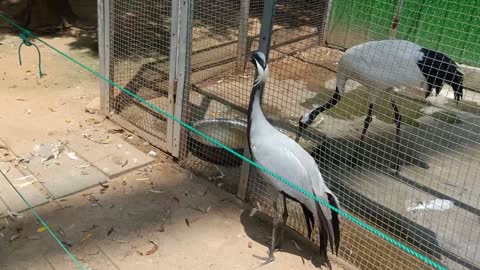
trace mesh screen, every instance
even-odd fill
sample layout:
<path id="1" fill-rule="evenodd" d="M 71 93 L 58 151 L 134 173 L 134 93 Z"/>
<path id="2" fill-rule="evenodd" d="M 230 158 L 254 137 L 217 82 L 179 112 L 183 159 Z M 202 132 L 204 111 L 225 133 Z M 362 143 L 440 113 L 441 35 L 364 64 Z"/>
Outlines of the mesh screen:
<path id="1" fill-rule="evenodd" d="M 161 109 L 167 109 L 167 103 L 170 61 L 169 59 L 170 47 L 171 1 L 137 0 L 139 1 L 111 1 L 110 12 L 110 48 L 109 56 L 110 60 L 110 78 Z M 141 104 L 119 90 L 114 88 L 113 95 L 110 99 L 110 108 L 113 119 L 121 123 L 128 123 L 139 129 L 152 135 L 162 142 L 166 141 L 166 118 Z"/>
<path id="2" fill-rule="evenodd" d="M 478 173 L 480 152 L 479 125 L 480 57 L 480 5 L 448 0 L 428 1 L 413 0 L 393 1 L 300 0 L 296 1 L 279 0 L 276 5 L 269 58 L 270 75 L 266 86 L 262 107 L 268 119 L 276 128 L 293 138 L 298 128 L 299 118 L 318 105 L 326 104 L 333 97 L 339 75 L 349 77 L 341 99 L 336 106 L 320 114 L 304 133 L 300 143 L 316 160 L 327 184 L 339 198 L 342 208 L 369 224 L 452 269 L 480 269 L 480 256 L 477 250 L 480 242 Z M 184 91 L 182 120 L 242 153 L 247 146 L 246 131 L 246 115 L 253 79 L 253 70 L 248 58 L 258 48 L 263 6 L 261 0 L 195 0 L 187 50 L 187 80 Z M 112 8 L 111 61 L 112 78 L 161 108 L 166 108 L 166 93 L 168 89 L 170 4 L 156 1 L 116 1 Z M 464 74 L 463 100 L 455 103 L 453 89 L 446 83 L 437 97 L 435 88 L 429 98 L 425 98 L 425 91 L 414 88 L 419 77 L 400 61 L 384 61 L 374 67 L 367 62 L 379 56 L 378 50 L 365 50 L 349 65 L 338 65 L 345 49 L 367 41 L 390 38 L 406 39 L 433 50 L 441 51 L 458 63 Z M 236 194 L 240 188 L 238 180 L 248 172 L 248 181 L 246 201 L 267 214 L 272 215 L 272 199 L 267 192 L 269 184 L 260 177 L 257 170 L 243 166 L 239 159 L 182 129 L 180 162 L 194 173 L 205 177 L 227 191 Z M 425 264 L 343 218 L 340 256 L 360 269 L 431 269 Z M 161 138 L 165 137 L 166 120 L 116 92 L 112 104 L 116 114 L 144 130 Z M 297 203 L 289 201 L 289 227 L 306 235 L 306 227 L 301 209 Z M 384 49 L 380 59 L 391 58 L 403 51 L 406 58 L 411 57 L 405 47 L 392 46 Z M 389 83 L 379 79 L 394 74 L 404 85 L 392 89 Z M 392 100 L 401 115 L 400 134 L 397 128 Z M 364 130 L 370 104 L 374 104 L 368 132 Z M 361 71 L 352 67 L 364 63 Z M 360 81 L 362 75 L 373 79 Z M 314 232 L 313 239 L 318 239 L 318 232 Z M 396 163 L 400 166 L 398 172 L 394 170 Z"/>

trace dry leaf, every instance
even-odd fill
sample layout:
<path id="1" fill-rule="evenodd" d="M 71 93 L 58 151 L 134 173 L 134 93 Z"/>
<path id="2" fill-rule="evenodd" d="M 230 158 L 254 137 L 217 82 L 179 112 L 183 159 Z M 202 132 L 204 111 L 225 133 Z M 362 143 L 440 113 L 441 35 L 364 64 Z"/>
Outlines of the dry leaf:
<path id="1" fill-rule="evenodd" d="M 81 240 L 81 242 L 82 242 L 88 239 L 92 236 L 93 236 L 93 233 L 92 232 L 88 232 Z"/>
<path id="2" fill-rule="evenodd" d="M 124 161 L 121 166 L 122 168 L 126 166 L 128 163 L 128 159 Z"/>
<path id="3" fill-rule="evenodd" d="M 153 248 L 151 249 L 144 254 L 146 255 L 151 255 L 157 251 L 158 249 L 158 245 L 153 241 L 149 241 L 155 246 L 151 247 Z"/>
<path id="4" fill-rule="evenodd" d="M 166 193 L 168 191 L 158 190 L 150 189 L 146 191 L 148 191 L 148 192 L 160 194 Z"/>
<path id="5" fill-rule="evenodd" d="M 122 133 L 124 133 L 125 130 L 121 128 L 116 128 L 112 129 L 109 129 L 107 132 L 111 134 Z"/>
<path id="6" fill-rule="evenodd" d="M 48 229 L 44 226 L 43 226 L 37 229 L 38 234 L 39 233 L 44 232 Z"/>

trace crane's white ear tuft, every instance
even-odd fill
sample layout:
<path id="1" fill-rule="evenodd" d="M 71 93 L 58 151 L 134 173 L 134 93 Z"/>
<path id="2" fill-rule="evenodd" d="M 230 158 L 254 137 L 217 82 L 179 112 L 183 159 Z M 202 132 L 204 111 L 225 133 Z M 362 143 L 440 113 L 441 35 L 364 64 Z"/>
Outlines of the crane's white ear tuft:
<path id="1" fill-rule="evenodd" d="M 254 86 L 255 86 L 261 83 L 265 83 L 268 77 L 268 64 L 265 69 L 264 69 L 258 61 L 255 61 L 255 63 L 257 71 L 257 75 L 254 82 Z"/>

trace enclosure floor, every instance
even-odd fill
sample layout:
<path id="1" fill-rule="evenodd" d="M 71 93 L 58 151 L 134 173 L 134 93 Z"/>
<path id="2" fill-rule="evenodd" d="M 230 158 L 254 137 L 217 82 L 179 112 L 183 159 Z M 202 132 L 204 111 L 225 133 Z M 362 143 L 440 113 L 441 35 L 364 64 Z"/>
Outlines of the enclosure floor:
<path id="1" fill-rule="evenodd" d="M 62 230 L 63 234 L 59 236 L 62 240 L 72 245 L 71 250 L 80 261 L 92 269 L 132 269 L 137 266 L 143 269 L 158 269 L 159 265 L 168 269 L 251 269 L 262 262 L 251 255 L 265 256 L 270 241 L 271 223 L 259 221 L 256 216 L 250 218 L 249 211 L 244 211 L 236 204 L 232 195 L 224 192 L 200 178 L 193 177 L 167 160 L 162 165 L 156 166 L 151 176 L 152 181 L 135 181 L 139 176 L 134 172 L 111 181 L 104 194 L 100 194 L 101 187 L 94 187 L 60 201 L 36 208 L 53 228 Z M 9 228 L 1 230 L 5 237 L 0 240 L 0 265 L 2 269 L 75 269 L 75 265 L 67 257 L 47 232 L 36 232 L 41 226 L 32 217 L 31 212 L 25 212 L 26 217 L 8 221 Z M 276 252 L 276 261 L 263 269 L 316 269 L 309 260 L 315 250 L 292 234 L 285 234 L 285 252 Z M 93 208 L 86 195 L 92 195 L 98 199 L 97 206 Z M 154 242 L 159 248 L 151 255 L 145 254 L 154 248 Z M 334 269 L 348 269 L 337 265 L 334 260 Z M 20 235 L 16 240 L 8 241 L 13 235 Z M 303 251 L 298 250 L 292 239 L 296 242 Z M 151 189 L 162 193 L 147 192 Z M 7 223 L 3 220 L 2 225 Z"/>

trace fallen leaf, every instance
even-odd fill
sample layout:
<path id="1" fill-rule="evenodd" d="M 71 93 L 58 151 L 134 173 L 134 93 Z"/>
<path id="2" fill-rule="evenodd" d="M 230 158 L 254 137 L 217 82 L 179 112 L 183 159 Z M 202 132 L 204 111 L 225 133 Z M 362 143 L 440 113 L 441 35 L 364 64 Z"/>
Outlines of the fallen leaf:
<path id="1" fill-rule="evenodd" d="M 121 166 L 122 168 L 126 166 L 128 163 L 128 159 L 124 161 Z"/>
<path id="2" fill-rule="evenodd" d="M 125 131 L 124 129 L 120 128 L 115 128 L 113 129 L 109 129 L 107 132 L 111 134 L 122 133 L 126 132 Z"/>
<path id="3" fill-rule="evenodd" d="M 185 222 L 188 227 L 190 227 L 190 223 L 188 219 L 186 218 L 185 217 Z"/>
<path id="4" fill-rule="evenodd" d="M 128 243 L 128 241 L 124 240 L 115 239 L 111 239 L 111 241 L 114 241 L 118 243 Z"/>
<path id="5" fill-rule="evenodd" d="M 88 232 L 81 240 L 81 242 L 82 242 L 88 239 L 92 236 L 93 236 L 93 233 L 92 232 Z"/>
<path id="6" fill-rule="evenodd" d="M 149 241 L 155 246 L 151 247 L 153 248 L 151 249 L 145 253 L 146 256 L 151 255 L 157 251 L 158 249 L 158 245 L 153 241 Z"/>
<path id="7" fill-rule="evenodd" d="M 153 193 L 162 194 L 167 192 L 168 191 L 159 190 L 149 189 L 146 191 Z"/>
<path id="8" fill-rule="evenodd" d="M 43 226 L 37 229 L 38 234 L 39 233 L 44 232 L 48 229 L 44 226 Z"/>

